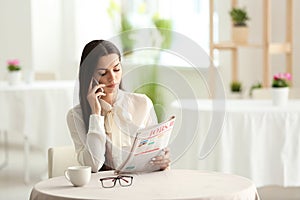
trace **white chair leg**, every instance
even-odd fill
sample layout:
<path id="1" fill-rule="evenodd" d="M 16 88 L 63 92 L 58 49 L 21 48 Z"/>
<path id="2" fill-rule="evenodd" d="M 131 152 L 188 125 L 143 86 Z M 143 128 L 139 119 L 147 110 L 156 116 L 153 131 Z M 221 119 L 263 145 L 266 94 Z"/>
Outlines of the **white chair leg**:
<path id="1" fill-rule="evenodd" d="M 0 168 L 1 169 L 2 169 L 7 166 L 9 158 L 8 149 L 8 137 L 7 132 L 6 130 L 2 131 L 0 129 L 0 133 L 3 133 L 4 139 L 4 161 L 1 163 Z"/>

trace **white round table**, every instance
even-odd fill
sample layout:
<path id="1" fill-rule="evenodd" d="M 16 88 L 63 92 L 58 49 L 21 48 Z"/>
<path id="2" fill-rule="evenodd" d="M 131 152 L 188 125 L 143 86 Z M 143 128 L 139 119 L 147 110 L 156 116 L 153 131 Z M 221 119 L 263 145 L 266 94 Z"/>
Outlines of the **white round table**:
<path id="1" fill-rule="evenodd" d="M 259 198 L 255 185 L 248 179 L 239 176 L 214 172 L 190 170 L 167 170 L 163 171 L 144 174 L 133 174 L 133 184 L 128 187 L 121 187 L 117 182 L 115 188 L 103 188 L 99 179 L 103 177 L 114 176 L 113 171 L 109 171 L 92 174 L 92 178 L 89 184 L 83 187 L 74 187 L 62 176 L 49 179 L 37 183 L 31 191 L 30 200 L 55 200 L 86 199 L 92 200 L 97 199 L 180 199 L 231 200 L 258 200 Z"/>

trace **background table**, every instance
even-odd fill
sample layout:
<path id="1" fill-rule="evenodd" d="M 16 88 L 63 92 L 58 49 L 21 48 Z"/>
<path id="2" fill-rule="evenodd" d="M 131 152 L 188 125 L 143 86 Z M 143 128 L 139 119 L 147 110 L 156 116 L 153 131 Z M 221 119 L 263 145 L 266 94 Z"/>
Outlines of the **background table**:
<path id="1" fill-rule="evenodd" d="M 31 193 L 30 200 L 47 200 L 88 199 L 90 200 L 95 199 L 171 199 L 226 200 L 255 200 L 259 199 L 255 185 L 249 179 L 234 175 L 203 171 L 185 170 L 167 170 L 163 171 L 145 174 L 133 175 L 133 184 L 128 187 L 121 187 L 117 182 L 115 188 L 102 188 L 101 183 L 99 180 L 102 177 L 113 176 L 113 172 L 109 171 L 92 174 L 92 178 L 89 184 L 83 187 L 73 187 L 63 176 L 57 177 L 43 181 L 35 185 Z"/>
<path id="2" fill-rule="evenodd" d="M 45 153 L 49 146 L 55 145 L 57 146 L 61 145 L 72 144 L 66 122 L 66 113 L 73 105 L 73 101 L 75 81 L 36 81 L 29 84 L 22 84 L 11 86 L 6 83 L 8 82 L 0 82 L 0 131 L 5 131 L 10 135 L 14 135 L 14 138 L 24 137 L 24 161 L 25 181 L 27 182 L 29 178 L 28 160 L 29 152 L 29 144 L 40 147 Z"/>
<path id="3" fill-rule="evenodd" d="M 174 168 L 202 169 L 218 171 L 237 174 L 252 179 L 257 187 L 268 185 L 295 186 L 300 186 L 300 105 L 300 100 L 290 100 L 286 106 L 282 107 L 273 106 L 271 100 L 225 100 L 225 118 L 221 133 L 219 140 L 211 153 L 205 159 L 199 159 L 199 153 L 211 123 L 213 110 L 217 113 L 223 109 L 220 107 L 213 107 L 212 100 L 196 100 L 198 107 L 192 106 L 192 99 L 181 100 L 181 104 L 174 102 L 173 107 L 193 114 L 199 115 L 198 123 L 200 128 L 197 133 L 192 145 L 186 153 L 178 160 L 174 164 Z M 191 119 L 182 119 L 183 130 L 189 131 L 191 126 Z"/>

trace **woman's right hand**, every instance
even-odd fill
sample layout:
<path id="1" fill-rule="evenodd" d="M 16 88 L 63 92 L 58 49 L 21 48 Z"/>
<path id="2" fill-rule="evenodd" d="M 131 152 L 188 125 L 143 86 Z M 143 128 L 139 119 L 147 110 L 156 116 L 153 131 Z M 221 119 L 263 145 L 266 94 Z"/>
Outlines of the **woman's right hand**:
<path id="1" fill-rule="evenodd" d="M 102 98 L 100 97 L 107 95 L 104 92 L 103 87 L 105 87 L 105 84 L 101 84 L 95 85 L 93 88 L 92 80 L 89 87 L 89 90 L 87 95 L 87 99 L 91 108 L 91 112 L 92 114 L 96 114 L 100 115 L 101 113 L 101 107 L 100 103 L 98 99 Z"/>

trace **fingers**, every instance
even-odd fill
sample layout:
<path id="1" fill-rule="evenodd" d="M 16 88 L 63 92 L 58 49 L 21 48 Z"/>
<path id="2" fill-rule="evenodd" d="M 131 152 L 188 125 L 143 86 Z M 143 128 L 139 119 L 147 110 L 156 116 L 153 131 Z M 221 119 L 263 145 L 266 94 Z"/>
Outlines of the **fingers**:
<path id="1" fill-rule="evenodd" d="M 91 81 L 89 86 L 89 90 L 87 95 L 87 99 L 88 101 L 93 114 L 100 114 L 101 112 L 101 108 L 99 100 L 102 97 L 100 96 L 105 96 L 104 90 L 103 87 L 105 87 L 105 84 L 101 84 L 93 85 L 93 81 Z"/>
<path id="2" fill-rule="evenodd" d="M 164 154 L 163 155 L 157 156 L 151 159 L 150 163 L 154 165 L 158 165 L 161 170 L 163 170 L 167 168 L 168 166 L 169 168 L 170 162 L 171 162 L 169 158 L 170 156 L 170 151 L 167 147 L 167 149 L 163 149 Z"/>
<path id="3" fill-rule="evenodd" d="M 98 97 L 105 96 L 106 96 L 106 92 L 105 94 L 103 87 L 105 87 L 105 85 L 103 84 L 99 84 L 101 85 L 95 86 L 95 91 L 94 91 L 96 96 Z"/>
<path id="4" fill-rule="evenodd" d="M 167 146 L 167 148 L 165 148 L 161 151 L 165 152 L 165 156 L 168 156 L 168 158 L 170 154 L 170 150 Z"/>
<path id="5" fill-rule="evenodd" d="M 101 84 L 95 85 L 93 88 L 92 80 L 89 87 L 89 94 L 92 94 L 93 95 L 94 93 L 97 98 L 103 96 L 107 95 L 106 94 L 105 95 L 104 90 L 103 88 L 107 85 L 103 84 Z"/>
<path id="6" fill-rule="evenodd" d="M 100 85 L 96 85 L 92 90 L 94 93 L 99 94 L 102 96 L 103 95 L 107 95 L 104 93 L 104 89 L 103 89 L 105 86 L 105 84 L 98 84 Z"/>
<path id="7" fill-rule="evenodd" d="M 105 96 L 106 94 L 105 95 L 104 90 L 103 88 L 107 85 L 103 84 L 99 84 L 96 80 L 97 79 L 92 78 L 92 79 L 89 86 L 89 93 L 97 94 L 96 95 L 97 97 L 101 96 Z M 97 84 L 94 84 L 95 83 Z"/>
<path id="8" fill-rule="evenodd" d="M 156 157 L 151 160 L 151 164 L 158 165 L 162 165 L 169 164 L 170 163 L 170 159 L 168 158 L 162 158 L 162 159 L 158 157 Z"/>
<path id="9" fill-rule="evenodd" d="M 156 157 L 152 159 L 150 163 L 153 165 L 157 165 L 161 171 L 162 170 L 163 170 L 167 168 L 168 166 L 169 168 L 170 163 L 170 159 L 168 158 L 164 158 L 162 159 L 158 157 Z"/>

